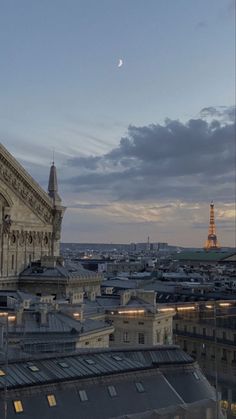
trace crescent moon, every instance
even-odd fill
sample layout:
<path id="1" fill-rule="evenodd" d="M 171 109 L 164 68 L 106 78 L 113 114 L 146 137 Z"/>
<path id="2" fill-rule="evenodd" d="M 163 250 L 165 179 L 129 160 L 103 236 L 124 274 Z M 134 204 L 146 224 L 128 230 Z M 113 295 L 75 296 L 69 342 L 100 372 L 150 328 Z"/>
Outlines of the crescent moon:
<path id="1" fill-rule="evenodd" d="M 121 59 L 119 59 L 118 64 L 119 69 L 121 66 L 122 68 L 123 62 L 123 60 Z"/>

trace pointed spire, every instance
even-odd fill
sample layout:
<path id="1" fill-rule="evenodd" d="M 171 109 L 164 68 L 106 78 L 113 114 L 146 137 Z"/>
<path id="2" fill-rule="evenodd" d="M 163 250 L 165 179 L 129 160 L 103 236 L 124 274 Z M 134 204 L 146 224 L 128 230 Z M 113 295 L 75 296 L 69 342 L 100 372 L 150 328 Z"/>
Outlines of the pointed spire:
<path id="1" fill-rule="evenodd" d="M 54 204 L 59 204 L 61 203 L 61 199 L 58 193 L 58 189 L 57 176 L 56 167 L 53 160 L 50 170 L 50 171 L 48 187 L 48 194 L 53 200 Z M 54 161 L 54 158 L 53 159 Z"/>

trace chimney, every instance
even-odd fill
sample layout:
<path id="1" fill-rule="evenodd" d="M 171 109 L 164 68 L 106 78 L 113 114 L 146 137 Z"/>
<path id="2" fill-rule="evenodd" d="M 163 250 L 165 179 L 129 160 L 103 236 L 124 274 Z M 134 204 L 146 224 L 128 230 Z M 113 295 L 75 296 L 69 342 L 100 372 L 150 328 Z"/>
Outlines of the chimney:
<path id="1" fill-rule="evenodd" d="M 156 305 L 156 297 L 157 293 L 155 291 L 151 290 L 137 290 L 136 292 L 136 296 L 145 302 L 151 304 L 155 309 Z"/>
<path id="2" fill-rule="evenodd" d="M 16 313 L 16 324 L 17 326 L 21 326 L 23 322 L 23 315 L 24 309 L 22 305 L 20 305 L 17 310 Z"/>
<path id="3" fill-rule="evenodd" d="M 131 296 L 131 291 L 129 290 L 124 290 L 126 291 L 121 291 L 120 296 L 120 305 L 123 306 L 127 305 L 130 300 Z"/>
<path id="4" fill-rule="evenodd" d="M 88 299 L 91 301 L 95 301 L 96 299 L 96 292 L 94 291 L 90 291 L 88 294 Z"/>
<path id="5" fill-rule="evenodd" d="M 39 308 L 40 320 L 40 325 L 42 326 L 46 326 L 48 323 L 48 308 L 47 304 L 40 304 Z"/>

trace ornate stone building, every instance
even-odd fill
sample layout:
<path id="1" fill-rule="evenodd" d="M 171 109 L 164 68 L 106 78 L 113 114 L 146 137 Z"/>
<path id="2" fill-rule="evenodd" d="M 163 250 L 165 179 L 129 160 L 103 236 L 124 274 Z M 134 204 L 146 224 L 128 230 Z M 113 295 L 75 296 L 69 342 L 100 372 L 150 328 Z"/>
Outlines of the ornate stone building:
<path id="1" fill-rule="evenodd" d="M 60 239 L 61 229 L 61 223 L 65 209 L 61 204 L 61 200 L 58 194 L 57 185 L 56 167 L 53 162 L 51 167 L 49 179 L 48 195 L 35 181 L 9 152 L 0 143 L 0 289 L 13 289 L 17 287 L 19 273 L 23 271 L 32 261 L 38 260 L 45 256 L 59 256 Z"/>

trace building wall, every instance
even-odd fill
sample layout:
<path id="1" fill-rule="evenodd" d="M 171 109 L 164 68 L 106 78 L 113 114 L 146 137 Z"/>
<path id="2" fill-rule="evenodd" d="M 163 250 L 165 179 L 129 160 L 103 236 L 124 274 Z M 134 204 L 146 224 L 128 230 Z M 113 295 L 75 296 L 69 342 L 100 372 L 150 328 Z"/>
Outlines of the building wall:
<path id="1" fill-rule="evenodd" d="M 110 346 L 120 346 L 151 345 L 168 344 L 172 343 L 172 315 L 162 315 L 155 313 L 148 313 L 136 315 L 128 314 L 129 315 L 109 314 L 106 315 L 107 320 L 114 326 L 115 330 L 113 334 L 110 338 Z"/>
<path id="2" fill-rule="evenodd" d="M 14 280 L 23 269 L 32 261 L 39 259 L 43 256 L 58 252 L 60 239 L 60 233 L 61 221 L 64 211 L 63 207 L 55 207 L 51 199 L 30 176 L 23 168 L 7 151 L 0 143 L 0 288 L 9 288 L 9 284 L 15 284 Z"/>
<path id="3" fill-rule="evenodd" d="M 221 404 L 227 406 L 227 410 L 228 418 L 231 418 L 232 409 L 236 410 L 236 331 L 234 328 L 220 327 L 215 328 L 215 324 L 210 324 L 192 319 L 188 320 L 179 318 L 174 321 L 173 334 L 174 332 L 174 342 L 179 345 L 185 351 L 191 355 L 196 360 L 213 385 L 215 386 L 215 372 L 217 368 L 217 377 L 219 393 Z"/>

